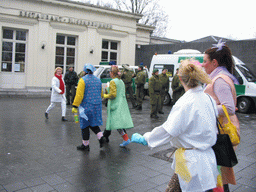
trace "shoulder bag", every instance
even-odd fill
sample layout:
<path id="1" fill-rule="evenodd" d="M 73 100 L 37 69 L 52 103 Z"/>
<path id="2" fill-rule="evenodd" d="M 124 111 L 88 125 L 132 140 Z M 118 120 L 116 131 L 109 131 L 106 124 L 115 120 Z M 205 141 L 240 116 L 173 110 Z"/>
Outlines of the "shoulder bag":
<path id="1" fill-rule="evenodd" d="M 215 113 L 216 118 L 218 131 L 216 144 L 213 146 L 212 147 L 212 148 L 214 151 L 216 157 L 217 163 L 217 165 L 227 167 L 231 167 L 235 166 L 238 162 L 236 155 L 234 150 L 230 139 L 228 134 L 221 134 L 219 127 L 221 127 L 221 125 L 217 118 L 216 114 Z M 213 106 L 213 103 L 209 95 L 208 95 L 212 103 Z M 213 107 L 214 109 L 214 106 Z"/>
<path id="2" fill-rule="evenodd" d="M 222 107 L 228 121 L 228 123 L 224 125 L 222 126 L 224 127 L 219 127 L 221 135 L 222 134 L 228 134 L 230 138 L 232 145 L 235 146 L 239 144 L 240 143 L 240 139 L 237 133 L 237 130 L 235 125 L 233 124 L 232 123 L 230 119 L 229 115 L 225 106 L 223 104 Z"/>

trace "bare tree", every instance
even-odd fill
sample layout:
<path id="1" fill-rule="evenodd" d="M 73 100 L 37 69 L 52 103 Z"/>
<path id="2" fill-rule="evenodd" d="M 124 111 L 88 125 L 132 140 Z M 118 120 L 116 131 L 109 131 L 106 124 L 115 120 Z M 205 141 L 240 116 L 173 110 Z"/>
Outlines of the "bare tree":
<path id="1" fill-rule="evenodd" d="M 156 28 L 155 29 L 151 35 L 154 36 L 163 37 L 165 36 L 168 25 L 168 15 L 163 10 L 158 3 L 158 0 L 107 0 L 95 0 L 72 0 L 75 1 L 80 1 L 80 2 L 93 4 L 99 6 L 111 8 L 129 12 L 136 14 L 140 14 L 144 16 L 142 18 L 139 22 L 139 23 L 147 25 L 153 26 Z M 114 4 L 112 3 L 110 2 L 114 2 Z"/>
<path id="2" fill-rule="evenodd" d="M 163 37 L 165 36 L 168 24 L 168 16 L 161 8 L 158 3 L 158 0 L 113 0 L 116 4 L 116 8 L 119 10 L 126 11 L 136 14 L 142 14 L 143 16 L 139 23 L 143 24 L 148 25 L 154 26 L 155 28 L 152 35 L 155 36 Z"/>

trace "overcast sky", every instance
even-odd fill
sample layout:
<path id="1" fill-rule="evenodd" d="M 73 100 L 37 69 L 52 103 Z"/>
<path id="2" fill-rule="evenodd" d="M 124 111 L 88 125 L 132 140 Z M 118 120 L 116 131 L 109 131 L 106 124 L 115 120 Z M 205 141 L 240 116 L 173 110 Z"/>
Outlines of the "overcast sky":
<path id="1" fill-rule="evenodd" d="M 256 38 L 256 21 L 255 0 L 239 0 L 241 1 L 233 0 L 164 0 L 158 0 L 160 5 L 163 9 L 169 16 L 168 30 L 167 31 L 166 38 L 181 40 L 190 41 L 211 35 L 239 40 L 245 39 Z M 103 2 L 111 2 L 111 0 L 100 0 Z M 93 2 L 98 0 L 90 0 Z M 79 0 L 83 2 L 85 0 Z"/>

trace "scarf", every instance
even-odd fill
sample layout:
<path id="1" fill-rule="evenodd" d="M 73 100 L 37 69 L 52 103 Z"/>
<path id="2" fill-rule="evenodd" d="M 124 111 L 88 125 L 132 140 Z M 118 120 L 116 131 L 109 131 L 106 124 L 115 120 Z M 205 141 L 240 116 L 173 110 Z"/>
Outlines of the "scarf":
<path id="1" fill-rule="evenodd" d="M 62 75 L 58 76 L 59 75 L 55 74 L 55 77 L 59 79 L 60 83 L 59 90 L 60 88 L 61 92 L 60 94 L 64 94 L 65 92 L 65 88 L 64 83 L 62 77 Z"/>
<path id="2" fill-rule="evenodd" d="M 237 79 L 228 71 L 226 67 L 222 66 L 217 67 L 215 70 L 214 69 L 210 75 L 209 74 L 210 79 L 212 79 L 216 76 L 220 74 L 226 75 L 232 79 L 234 83 L 235 84 L 239 84 Z"/>

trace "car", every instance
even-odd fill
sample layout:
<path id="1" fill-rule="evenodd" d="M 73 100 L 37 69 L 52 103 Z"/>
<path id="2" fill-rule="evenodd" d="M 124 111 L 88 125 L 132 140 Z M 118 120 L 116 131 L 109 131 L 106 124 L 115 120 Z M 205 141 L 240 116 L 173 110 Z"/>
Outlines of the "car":
<path id="1" fill-rule="evenodd" d="M 102 86 L 104 92 L 107 86 L 107 83 L 111 81 L 113 79 L 110 77 L 110 73 L 111 65 L 96 65 L 95 67 L 97 68 L 95 72 L 94 71 L 94 75 L 100 79 L 102 83 Z M 145 85 L 144 86 L 144 91 L 145 95 L 148 95 L 148 69 L 146 68 L 142 69 L 146 72 L 146 76 L 147 76 Z M 138 72 L 138 66 L 129 66 L 129 68 L 133 70 L 136 75 Z M 135 94 L 136 89 L 135 80 L 133 77 L 132 86 L 134 92 Z M 117 65 L 121 73 L 123 70 L 123 69 L 122 65 Z"/>

